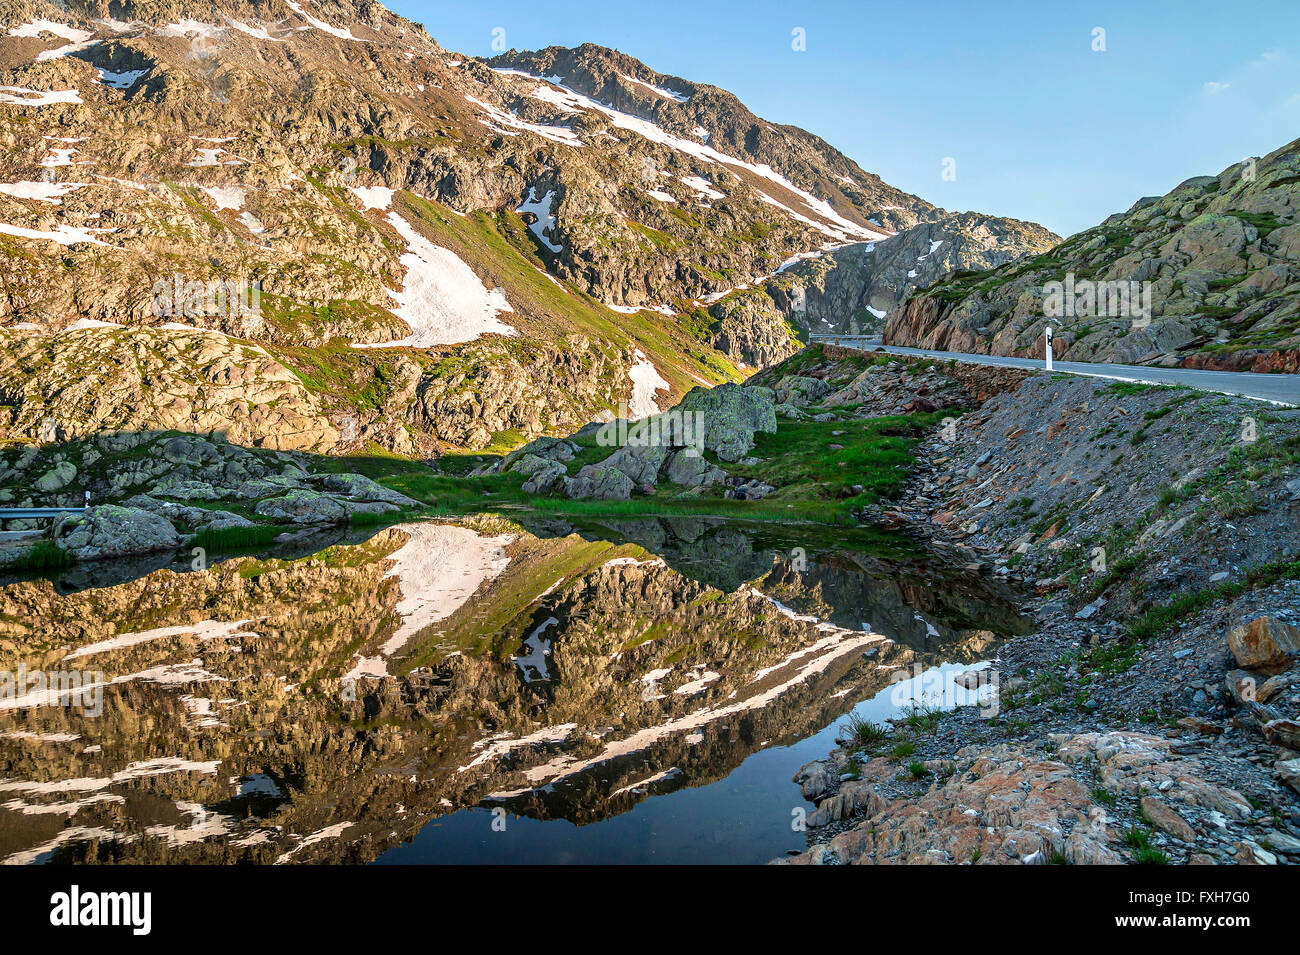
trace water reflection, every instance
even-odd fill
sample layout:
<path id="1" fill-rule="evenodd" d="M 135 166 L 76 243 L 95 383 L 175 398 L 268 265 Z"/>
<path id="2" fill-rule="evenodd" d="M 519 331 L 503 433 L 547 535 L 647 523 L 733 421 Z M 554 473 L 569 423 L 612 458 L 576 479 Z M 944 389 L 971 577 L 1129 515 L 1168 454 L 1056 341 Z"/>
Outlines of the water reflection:
<path id="1" fill-rule="evenodd" d="M 483 519 L 296 540 L 261 553 L 230 557 L 196 572 L 183 560 L 163 566 L 82 568 L 69 578 L 12 581 L 0 588 L 0 669 L 97 672 L 101 707 L 35 705 L 21 693 L 0 700 L 0 861 L 84 861 L 304 862 L 562 860 L 761 861 L 788 848 L 793 769 L 831 748 L 825 734 L 849 708 L 870 705 L 900 666 L 976 663 L 1021 622 L 1001 585 L 907 542 L 870 533 L 696 519 L 512 523 Z"/>

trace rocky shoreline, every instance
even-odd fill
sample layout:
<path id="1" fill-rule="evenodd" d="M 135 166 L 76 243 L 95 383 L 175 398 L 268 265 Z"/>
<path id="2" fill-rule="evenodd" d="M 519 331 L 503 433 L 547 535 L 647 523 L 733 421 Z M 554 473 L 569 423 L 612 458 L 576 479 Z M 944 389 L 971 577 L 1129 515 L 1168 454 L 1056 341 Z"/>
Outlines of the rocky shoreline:
<path id="1" fill-rule="evenodd" d="M 796 864 L 1220 864 L 1300 863 L 1300 478 L 1300 414 L 1226 396 L 1038 373 L 985 401 L 918 448 L 920 466 L 898 504 L 874 517 L 951 544 L 1029 591 L 1035 631 L 1002 644 L 991 664 L 997 704 L 938 712 L 917 710 L 887 726 L 844 724 L 836 751 L 795 774 L 804 796 L 817 806 L 808 813 L 808 850 L 786 861 Z"/>

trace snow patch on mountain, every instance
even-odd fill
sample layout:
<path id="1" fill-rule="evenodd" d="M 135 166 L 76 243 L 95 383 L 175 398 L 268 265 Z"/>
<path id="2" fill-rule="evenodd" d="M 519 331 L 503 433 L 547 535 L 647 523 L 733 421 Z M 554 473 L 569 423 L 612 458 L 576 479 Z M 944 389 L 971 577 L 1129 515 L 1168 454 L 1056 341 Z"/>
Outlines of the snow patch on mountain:
<path id="1" fill-rule="evenodd" d="M 388 209 L 391 204 L 395 190 L 384 186 L 374 186 L 372 187 L 349 187 L 349 189 L 360 201 L 365 210 L 377 209 L 382 210 Z"/>
<path id="2" fill-rule="evenodd" d="M 690 95 L 682 94 L 657 86 L 624 73 L 619 73 L 620 77 L 627 81 L 650 90 L 660 96 L 671 99 L 679 103 L 683 104 L 689 101 Z"/>
<path id="3" fill-rule="evenodd" d="M 59 183 L 28 181 L 21 181 L 12 183 L 0 183 L 0 193 L 16 198 L 34 200 L 57 205 L 61 203 L 61 196 L 87 185 L 83 183 Z"/>
<path id="4" fill-rule="evenodd" d="M 521 215 L 531 213 L 536 219 L 528 227 L 541 244 L 553 253 L 563 252 L 563 246 L 556 244 L 543 233 L 549 232 L 553 233 L 557 222 L 551 211 L 554 192 L 549 190 L 540 200 L 536 198 L 534 187 L 530 187 L 528 197 L 514 210 Z"/>
<path id="5" fill-rule="evenodd" d="M 410 326 L 413 334 L 401 340 L 375 344 L 354 344 L 356 348 L 408 347 L 423 348 L 471 341 L 486 333 L 515 336 L 516 330 L 498 319 L 497 314 L 514 311 L 500 289 L 488 290 L 469 266 L 451 251 L 436 245 L 419 233 L 395 211 L 385 219 L 407 242 L 408 250 L 399 260 L 407 270 L 402 291 L 389 293 L 400 306 L 393 312 Z"/>
<path id="6" fill-rule="evenodd" d="M 628 374 L 632 384 L 632 394 L 629 406 L 630 420 L 637 420 L 659 412 L 659 408 L 654 398 L 655 391 L 671 391 L 670 383 L 664 379 L 651 361 L 639 348 L 635 353 L 636 362 L 630 369 Z"/>
<path id="7" fill-rule="evenodd" d="M 798 187 L 766 164 L 748 162 L 725 154 L 705 144 L 675 136 L 652 122 L 620 111 L 560 85 L 518 70 L 496 69 L 497 74 L 523 78 L 550 84 L 534 87 L 528 95 L 568 112 L 597 111 L 607 116 L 615 127 L 635 133 L 646 139 L 705 162 L 722 164 L 744 169 L 781 187 L 796 196 L 816 219 L 811 218 L 760 192 L 758 196 L 837 241 L 878 240 L 887 237 L 887 233 L 862 226 L 843 217 L 827 202 Z"/>
<path id="8" fill-rule="evenodd" d="M 226 208 L 237 212 L 242 209 L 246 196 L 246 189 L 233 186 L 218 186 L 214 187 L 202 186 L 202 191 L 212 199 L 218 212 Z"/>
<path id="9" fill-rule="evenodd" d="M 366 42 L 360 38 L 353 35 L 348 27 L 335 27 L 308 14 L 296 0 L 285 0 L 286 4 L 296 13 L 305 20 L 313 27 L 340 39 L 359 42 Z"/>
<path id="10" fill-rule="evenodd" d="M 483 109 L 495 122 L 516 130 L 529 131 L 551 141 L 581 148 L 583 144 L 575 132 L 565 127 L 550 126 L 530 123 L 520 120 L 517 116 L 467 94 L 466 100 Z M 485 126 L 493 127 L 492 123 L 480 119 Z M 504 130 L 498 130 L 509 135 L 518 135 L 515 133 L 508 133 Z"/>
<path id="11" fill-rule="evenodd" d="M 5 104 L 29 106 L 42 106 L 63 103 L 82 104 L 78 89 L 74 88 L 63 90 L 38 91 L 21 87 L 11 86 L 0 86 L 0 104 Z"/>
<path id="12" fill-rule="evenodd" d="M 690 176 L 686 177 L 680 177 L 680 181 L 694 190 L 703 198 L 722 199 L 727 197 L 724 193 L 713 188 L 713 184 L 706 179 L 700 176 Z"/>
<path id="13" fill-rule="evenodd" d="M 111 229 L 76 227 L 61 224 L 48 231 L 36 230 L 0 222 L 0 233 L 18 237 L 49 240 L 65 246 L 82 243 L 105 246 L 108 244 L 94 238 L 95 234 L 114 231 Z"/>
<path id="14" fill-rule="evenodd" d="M 101 83 L 118 90 L 126 90 L 133 86 L 140 78 L 149 73 L 150 69 L 120 71 L 116 72 L 102 68 L 96 67 Z"/>

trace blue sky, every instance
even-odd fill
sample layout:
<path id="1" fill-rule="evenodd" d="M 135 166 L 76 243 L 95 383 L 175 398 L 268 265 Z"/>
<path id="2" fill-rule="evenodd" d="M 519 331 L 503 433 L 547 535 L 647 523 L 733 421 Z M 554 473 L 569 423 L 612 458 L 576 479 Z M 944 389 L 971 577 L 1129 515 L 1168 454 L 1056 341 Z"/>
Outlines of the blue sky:
<path id="1" fill-rule="evenodd" d="M 1038 221 L 1064 236 L 1088 227 L 1145 195 L 1162 194 L 1189 176 L 1215 173 L 1249 155 L 1261 155 L 1300 136 L 1300 4 L 1294 0 L 1226 4 L 1189 1 L 1140 3 L 946 2 L 707 3 L 670 0 L 631 4 L 610 0 L 480 0 L 472 6 L 416 0 L 388 0 L 392 10 L 421 23 L 444 48 L 490 57 L 494 28 L 504 28 L 506 46 L 524 49 L 595 42 L 634 55 L 655 70 L 727 88 L 765 119 L 803 126 L 888 182 L 951 210 L 974 210 Z M 806 51 L 794 52 L 790 39 L 796 26 L 806 31 Z M 955 180 L 940 176 L 946 156 L 955 159 Z M 1105 52 L 1092 50 L 1097 26 L 1105 30 Z"/>

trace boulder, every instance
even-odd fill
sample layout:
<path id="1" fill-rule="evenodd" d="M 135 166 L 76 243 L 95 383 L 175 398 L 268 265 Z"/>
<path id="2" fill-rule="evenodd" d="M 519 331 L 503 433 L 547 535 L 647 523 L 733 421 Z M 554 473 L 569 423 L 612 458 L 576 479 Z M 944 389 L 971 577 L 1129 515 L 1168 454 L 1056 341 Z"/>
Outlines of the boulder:
<path id="1" fill-rule="evenodd" d="M 693 388 L 675 410 L 682 412 L 701 412 L 704 417 L 704 446 L 725 461 L 737 461 L 747 455 L 754 445 L 754 434 L 758 431 L 773 433 L 777 430 L 775 408 L 770 389 L 759 387 L 745 387 L 735 384 L 725 384 L 710 388 Z"/>
<path id="2" fill-rule="evenodd" d="M 1145 796 L 1140 801 L 1141 809 L 1152 826 L 1183 842 L 1191 843 L 1196 841 L 1196 831 L 1185 819 L 1154 796 Z"/>
<path id="3" fill-rule="evenodd" d="M 1297 793 L 1300 794 L 1300 757 L 1287 760 L 1281 760 L 1275 763 L 1274 768 L 1279 779 Z"/>
<path id="4" fill-rule="evenodd" d="M 687 487 L 701 487 L 710 485 L 726 477 L 726 472 L 712 464 L 700 454 L 685 450 L 675 452 L 668 461 L 666 473 L 667 479 L 674 484 Z"/>
<path id="5" fill-rule="evenodd" d="M 280 522 L 305 523 L 340 523 L 347 520 L 348 511 L 343 504 L 331 497 L 312 490 L 299 489 L 290 491 L 282 496 L 263 500 L 256 505 L 255 512 L 259 515 Z"/>
<path id="6" fill-rule="evenodd" d="M 1229 630 L 1228 635 L 1229 646 L 1239 666 L 1245 668 L 1275 667 L 1285 665 L 1294 657 L 1300 656 L 1300 630 L 1271 616 L 1260 616 Z"/>
<path id="7" fill-rule="evenodd" d="M 780 378 L 773 386 L 776 403 L 799 407 L 815 402 L 832 390 L 830 385 L 819 379 L 805 376 L 791 375 Z"/>
<path id="8" fill-rule="evenodd" d="M 65 461 L 57 464 L 34 481 L 33 486 L 36 491 L 46 493 L 58 491 L 64 488 L 74 480 L 77 474 L 77 469 L 72 463 Z"/>
<path id="9" fill-rule="evenodd" d="M 215 500 L 228 497 L 234 492 L 225 488 L 218 489 L 211 484 L 206 482 L 193 480 L 176 479 L 162 482 L 154 486 L 149 493 L 153 495 L 161 495 L 182 500 Z"/>
<path id="10" fill-rule="evenodd" d="M 497 467 L 497 471 L 522 471 L 519 462 L 526 458 L 533 458 L 545 461 L 566 463 L 572 460 L 580 446 L 569 440 L 543 436 L 517 449 L 504 457 Z M 536 468 L 535 465 L 523 473 L 532 474 Z"/>
<path id="11" fill-rule="evenodd" d="M 836 767 L 825 761 L 813 761 L 802 767 L 793 777 L 793 781 L 799 785 L 805 798 L 815 800 L 827 792 L 838 778 L 839 773 Z"/>
<path id="12" fill-rule="evenodd" d="M 630 445 L 618 449 L 601 463 L 605 467 L 614 468 L 626 474 L 634 484 L 655 484 L 661 467 L 671 451 L 670 447 L 662 445 L 634 446 Z"/>
<path id="13" fill-rule="evenodd" d="M 1300 722 L 1289 719 L 1276 719 L 1263 724 L 1262 733 L 1265 739 L 1272 744 L 1293 750 L 1300 750 Z"/>
<path id="14" fill-rule="evenodd" d="M 539 458 L 543 465 L 530 473 L 529 479 L 523 483 L 522 489 L 525 493 L 544 494 L 552 490 L 558 480 L 568 472 L 565 465 L 556 461 L 543 461 Z"/>
<path id="15" fill-rule="evenodd" d="M 146 553 L 179 547 L 182 539 L 172 523 L 161 515 L 143 509 L 113 505 L 98 505 L 78 514 L 63 515 L 54 525 L 53 540 L 75 560 L 92 560 Z"/>
<path id="16" fill-rule="evenodd" d="M 394 490 L 384 487 L 368 477 L 354 473 L 327 474 L 321 482 L 325 489 L 339 492 L 356 501 L 367 501 L 382 502 L 393 505 L 397 508 L 416 508 L 420 506 L 418 502 Z"/>
<path id="17" fill-rule="evenodd" d="M 565 492 L 571 499 L 592 498 L 600 500 L 629 499 L 635 483 L 627 475 L 618 469 L 606 466 L 602 463 L 584 466 L 575 477 L 564 478 Z"/>

